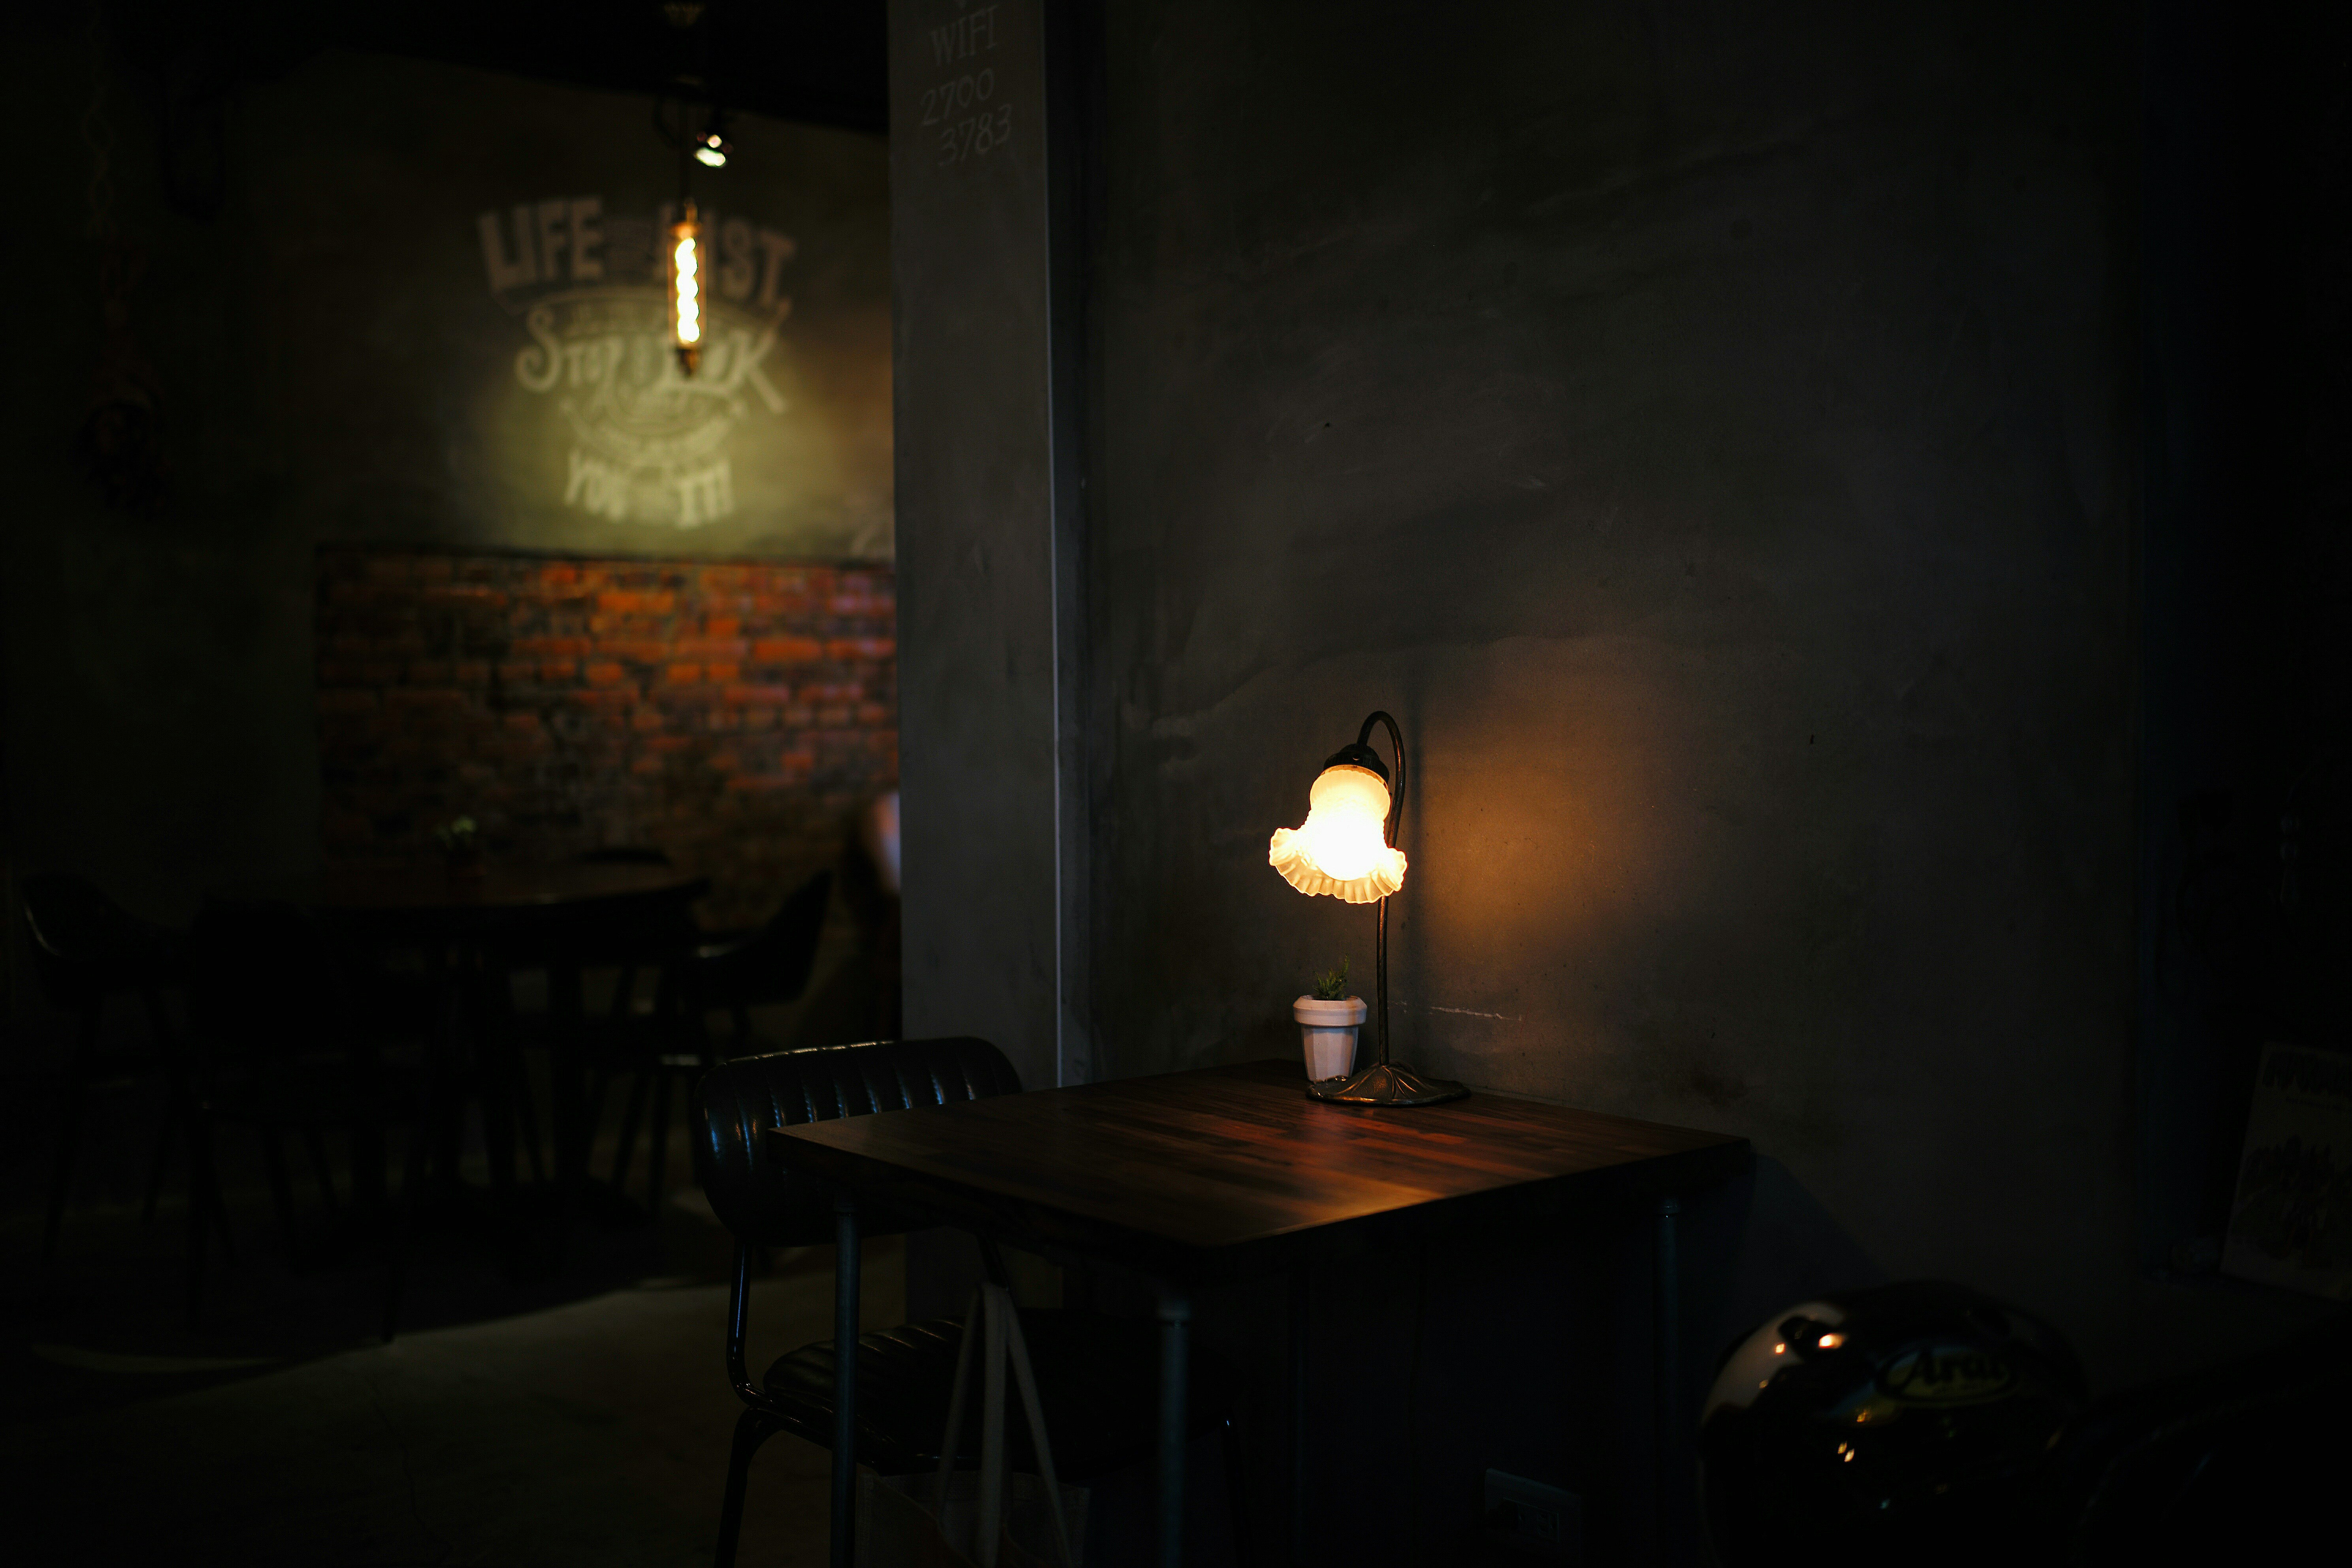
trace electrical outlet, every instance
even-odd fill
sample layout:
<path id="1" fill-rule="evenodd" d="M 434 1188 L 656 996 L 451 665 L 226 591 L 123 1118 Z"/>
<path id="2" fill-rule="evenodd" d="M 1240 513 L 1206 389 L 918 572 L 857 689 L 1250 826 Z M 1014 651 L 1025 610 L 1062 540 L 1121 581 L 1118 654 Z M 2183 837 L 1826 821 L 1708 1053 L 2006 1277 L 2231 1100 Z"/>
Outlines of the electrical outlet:
<path id="1" fill-rule="evenodd" d="M 1571 1563 L 1582 1560 L 1581 1498 L 1578 1495 L 1491 1468 L 1485 1471 L 1483 1539 L 1531 1557 Z"/>

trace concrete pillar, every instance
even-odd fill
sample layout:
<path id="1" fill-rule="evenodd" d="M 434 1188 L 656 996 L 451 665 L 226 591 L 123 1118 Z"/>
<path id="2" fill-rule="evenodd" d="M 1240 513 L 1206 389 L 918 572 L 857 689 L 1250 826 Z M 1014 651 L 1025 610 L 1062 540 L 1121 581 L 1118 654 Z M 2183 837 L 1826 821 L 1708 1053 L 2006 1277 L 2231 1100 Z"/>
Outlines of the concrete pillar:
<path id="1" fill-rule="evenodd" d="M 979 1034 L 1001 1046 L 1031 1088 L 1087 1079 L 1087 837 L 1078 713 L 1082 644 L 1071 226 L 1067 114 L 1056 114 L 1046 6 L 1038 0 L 892 0 L 890 30 L 895 411 L 907 1034 Z"/>

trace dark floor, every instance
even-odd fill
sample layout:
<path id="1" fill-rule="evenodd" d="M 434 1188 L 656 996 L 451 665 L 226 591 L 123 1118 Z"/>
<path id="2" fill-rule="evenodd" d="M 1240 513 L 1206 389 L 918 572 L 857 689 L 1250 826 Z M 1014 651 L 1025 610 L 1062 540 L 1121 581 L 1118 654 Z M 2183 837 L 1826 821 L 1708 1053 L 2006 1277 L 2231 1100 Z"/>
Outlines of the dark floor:
<path id="1" fill-rule="evenodd" d="M 561 1270 L 522 1270 L 478 1227 L 450 1213 L 417 1237 L 398 1339 L 378 1342 L 383 1254 L 361 1245 L 331 1266 L 295 1268 L 287 1258 L 253 1149 L 231 1129 L 221 1152 L 237 1264 L 214 1268 L 202 1331 L 184 1324 L 184 1178 L 174 1165 L 155 1224 L 142 1226 L 136 1212 L 157 1111 L 152 1088 L 126 1079 L 100 1095 L 57 1260 L 37 1261 L 51 1113 L 33 1078 L 0 1079 L 0 1447 L 14 1564 L 192 1562 L 327 1564 L 698 1564 L 709 1561 L 735 1404 L 721 1369 L 730 1239 L 710 1215 L 685 1165 L 683 1113 L 672 1131 L 669 1189 L 654 1219 L 581 1225 Z M 745 1564 L 816 1563 L 824 1550 L 824 1451 L 782 1436 L 760 1455 L 742 1536 Z M 753 1364 L 830 1332 L 831 1250 L 782 1254 L 754 1289 Z M 885 1242 L 868 1249 L 864 1300 L 874 1325 L 898 1321 L 904 1297 L 900 1250 Z M 592 1165 L 608 1170 L 619 1117 L 616 1096 Z M 642 1152 L 631 1185 L 645 1197 Z"/>

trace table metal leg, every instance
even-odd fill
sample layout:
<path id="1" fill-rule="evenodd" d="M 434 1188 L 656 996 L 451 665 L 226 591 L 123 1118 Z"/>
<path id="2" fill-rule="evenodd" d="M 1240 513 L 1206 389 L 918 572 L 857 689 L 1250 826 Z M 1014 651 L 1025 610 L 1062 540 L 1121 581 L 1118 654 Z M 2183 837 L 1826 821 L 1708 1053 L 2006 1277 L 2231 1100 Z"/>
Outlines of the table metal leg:
<path id="1" fill-rule="evenodd" d="M 1290 1517 L 1291 1561 L 1295 1568 L 1304 1568 L 1307 1562 L 1308 1466 L 1307 1366 L 1309 1309 L 1307 1272 L 1303 1268 L 1294 1272 L 1290 1284 L 1290 1311 L 1288 1371 L 1292 1445 Z"/>
<path id="2" fill-rule="evenodd" d="M 1182 1568 L 1185 1503 L 1185 1467 L 1188 1427 L 1189 1342 L 1192 1303 L 1188 1295 L 1171 1290 L 1162 1292 L 1159 1305 L 1161 1336 L 1159 1528 L 1160 1568 Z"/>
<path id="3" fill-rule="evenodd" d="M 857 1364 L 860 1280 L 862 1259 L 858 1218 L 855 1196 L 845 1192 L 836 1197 L 835 1419 L 831 1477 L 831 1568 L 855 1568 Z"/>
<path id="4" fill-rule="evenodd" d="M 1676 1539 L 1679 1530 L 1682 1439 L 1681 1424 L 1686 1415 L 1679 1391 L 1678 1343 L 1679 1329 L 1679 1272 L 1676 1232 L 1679 1203 L 1670 1197 L 1660 1200 L 1656 1214 L 1655 1265 L 1656 1347 L 1656 1440 L 1655 1447 L 1657 1522 L 1660 1559 L 1679 1561 Z"/>

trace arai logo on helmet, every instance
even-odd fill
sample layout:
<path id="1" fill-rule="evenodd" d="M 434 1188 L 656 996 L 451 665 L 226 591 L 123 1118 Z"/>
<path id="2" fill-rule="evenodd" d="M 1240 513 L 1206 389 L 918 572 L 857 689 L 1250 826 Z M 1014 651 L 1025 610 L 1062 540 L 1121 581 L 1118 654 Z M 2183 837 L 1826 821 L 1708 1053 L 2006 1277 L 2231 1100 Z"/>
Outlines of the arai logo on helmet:
<path id="1" fill-rule="evenodd" d="M 2017 1383 L 2016 1373 L 2002 1357 L 1979 1346 L 1961 1344 L 1917 1346 L 1879 1367 L 1875 1380 L 1884 1393 L 1910 1404 L 1960 1405 L 1998 1399 L 2011 1392 Z"/>

